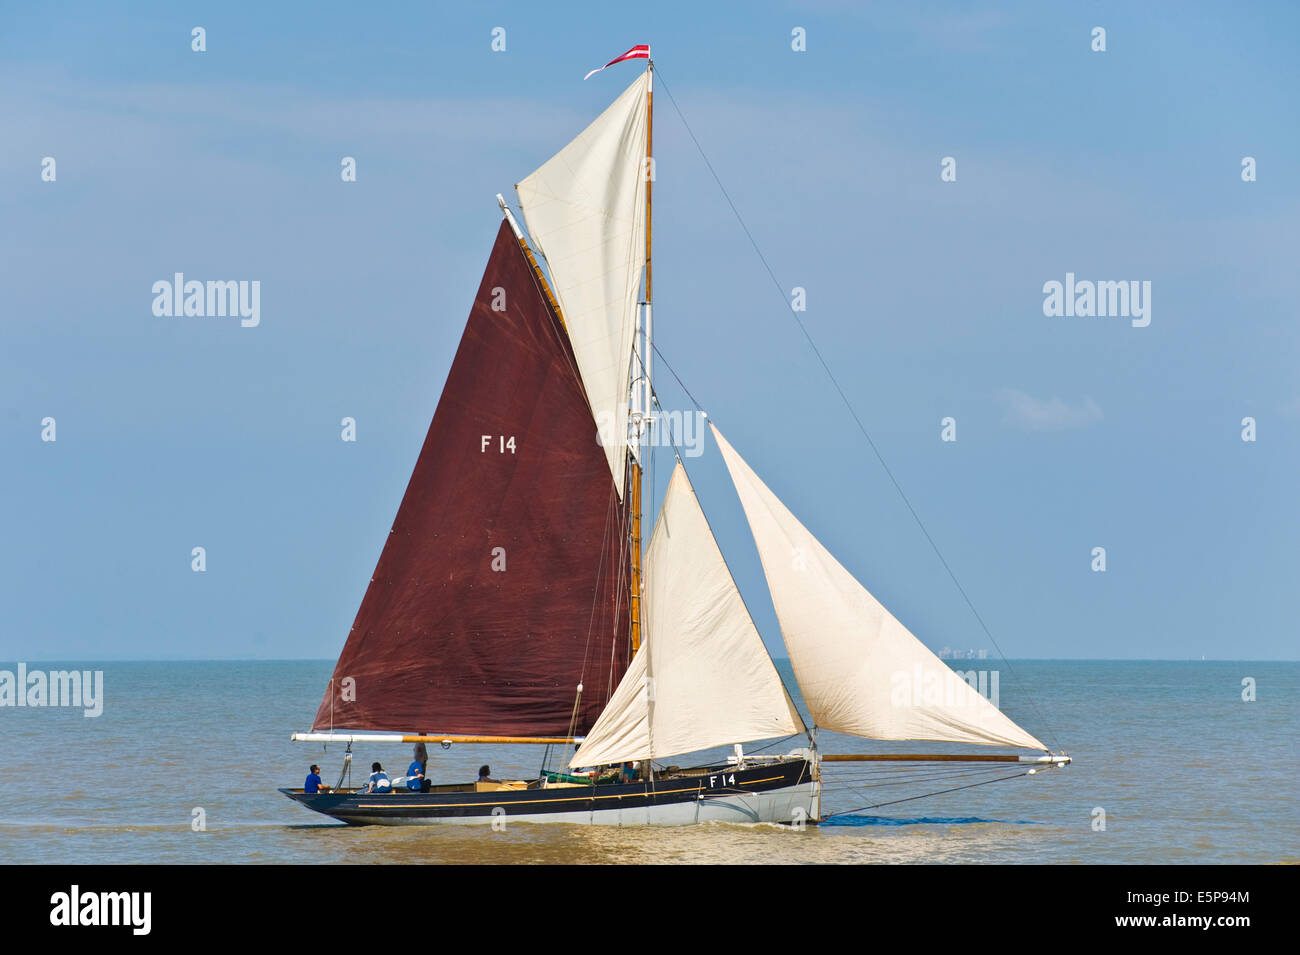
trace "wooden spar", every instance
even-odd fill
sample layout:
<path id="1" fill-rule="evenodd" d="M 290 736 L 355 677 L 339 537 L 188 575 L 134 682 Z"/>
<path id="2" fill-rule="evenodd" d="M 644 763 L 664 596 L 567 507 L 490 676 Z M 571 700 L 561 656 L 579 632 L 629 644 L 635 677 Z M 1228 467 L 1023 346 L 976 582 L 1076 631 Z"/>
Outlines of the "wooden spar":
<path id="1" fill-rule="evenodd" d="M 524 253 L 550 305 L 562 326 L 567 331 L 567 326 L 558 302 L 551 288 L 518 224 L 501 194 L 497 194 L 497 199 L 500 207 Z"/>
<path id="2" fill-rule="evenodd" d="M 582 741 L 585 737 L 535 737 L 420 734 L 346 733 L 327 732 L 323 733 L 294 733 L 290 740 L 304 742 L 418 743 L 503 744 L 565 744 Z"/>
<path id="3" fill-rule="evenodd" d="M 996 762 L 1069 763 L 1071 758 L 1065 756 L 1028 756 L 1000 754 L 822 754 L 820 758 L 822 762 L 866 762 L 870 761 L 907 762 Z"/>
<path id="4" fill-rule="evenodd" d="M 641 529 L 642 522 L 641 489 L 642 469 L 634 454 L 629 449 L 628 499 L 631 525 L 630 539 L 631 555 L 631 651 L 634 656 L 641 644 L 641 592 L 642 588 Z M 647 99 L 647 135 L 646 158 L 643 171 L 646 191 L 645 224 L 644 302 L 646 310 L 647 331 L 642 356 L 643 368 L 634 370 L 646 377 L 645 400 L 642 415 L 648 418 L 652 415 L 652 394 L 648 378 L 650 343 L 649 325 L 652 296 L 651 230 L 652 214 L 652 144 L 653 64 L 648 59 L 647 68 L 650 78 Z"/>
<path id="5" fill-rule="evenodd" d="M 823 762 L 905 761 L 958 761 L 981 762 L 1018 762 L 1020 757 L 1016 755 L 975 754 L 971 755 L 957 754 L 822 754 L 821 758 Z"/>
<path id="6" fill-rule="evenodd" d="M 640 647 L 641 637 L 641 486 L 642 469 L 629 450 L 628 457 L 627 492 L 630 521 L 631 581 L 630 611 L 631 619 L 630 635 L 631 639 L 631 652 L 634 656 Z"/>

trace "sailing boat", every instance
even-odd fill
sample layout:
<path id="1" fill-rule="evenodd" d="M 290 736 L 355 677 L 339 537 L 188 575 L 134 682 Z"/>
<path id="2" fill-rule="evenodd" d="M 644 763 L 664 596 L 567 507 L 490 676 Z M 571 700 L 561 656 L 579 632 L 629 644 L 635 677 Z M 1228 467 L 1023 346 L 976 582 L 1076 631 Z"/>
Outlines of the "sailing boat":
<path id="1" fill-rule="evenodd" d="M 646 70 L 579 136 L 516 187 L 528 235 L 498 195 L 503 218 L 439 403 L 377 566 L 309 732 L 293 734 L 296 741 L 347 743 L 345 771 L 355 743 L 540 744 L 563 754 L 560 768 L 526 779 L 406 788 L 399 779 L 389 792 L 279 790 L 298 804 L 351 824 L 491 823 L 503 815 L 513 821 L 682 825 L 711 821 L 800 823 L 820 820 L 823 759 L 899 759 L 895 754 L 820 755 L 817 728 L 882 740 L 936 740 L 1027 749 L 1035 755 L 903 756 L 910 760 L 959 759 L 1062 765 L 1068 761 L 1010 720 L 915 638 L 799 522 L 716 429 L 711 427 L 750 524 L 797 680 L 815 725 L 807 728 L 756 630 L 679 456 L 643 555 L 642 458 L 653 417 L 651 244 L 653 65 L 641 46 L 616 60 L 646 58 Z M 782 755 L 746 755 L 743 744 L 805 734 L 808 742 Z M 680 770 L 666 760 L 722 746 L 735 746 L 727 761 Z M 924 693 L 898 693 L 899 673 Z"/>

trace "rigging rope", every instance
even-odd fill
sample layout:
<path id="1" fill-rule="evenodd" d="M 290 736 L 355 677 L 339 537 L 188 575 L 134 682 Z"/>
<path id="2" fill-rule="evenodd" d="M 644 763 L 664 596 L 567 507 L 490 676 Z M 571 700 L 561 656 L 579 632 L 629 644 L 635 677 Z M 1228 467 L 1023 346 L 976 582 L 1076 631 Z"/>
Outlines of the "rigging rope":
<path id="1" fill-rule="evenodd" d="M 1023 772 L 982 781 L 925 794 L 863 806 L 848 810 L 844 810 L 828 814 L 822 817 L 823 821 L 836 816 L 856 813 L 866 809 L 874 809 L 938 795 L 959 791 L 993 783 L 1027 776 L 1033 770 L 1027 770 Z"/>
<path id="2" fill-rule="evenodd" d="M 793 318 L 873 453 L 968 607 L 1011 675 L 1024 690 L 1027 699 L 1048 731 L 1046 734 L 1059 749 L 1059 741 L 1025 682 L 1020 680 L 980 614 L 897 480 L 802 320 L 787 301 L 784 286 L 780 283 L 695 135 L 663 77 L 661 69 L 656 65 L 655 74 L 687 132 L 780 296 L 784 308 Z"/>
<path id="3" fill-rule="evenodd" d="M 985 768 L 978 770 L 937 772 L 928 774 L 919 774 L 880 781 L 868 775 L 848 778 L 843 784 L 846 788 L 864 787 L 881 788 L 930 783 L 989 775 L 993 771 Z M 837 778 L 836 785 L 840 785 Z"/>

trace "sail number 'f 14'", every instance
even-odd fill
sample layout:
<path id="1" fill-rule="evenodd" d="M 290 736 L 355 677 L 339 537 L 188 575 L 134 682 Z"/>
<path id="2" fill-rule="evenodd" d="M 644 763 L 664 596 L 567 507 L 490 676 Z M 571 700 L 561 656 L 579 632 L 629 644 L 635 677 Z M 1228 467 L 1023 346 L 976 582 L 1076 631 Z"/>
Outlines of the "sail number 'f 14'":
<path id="1" fill-rule="evenodd" d="M 516 451 L 516 444 L 514 435 L 508 437 L 501 435 L 497 436 L 499 448 L 498 449 L 499 453 L 505 453 L 508 449 L 513 455 Z M 481 435 L 481 453 L 485 453 L 491 443 L 494 436 L 490 435 Z"/>

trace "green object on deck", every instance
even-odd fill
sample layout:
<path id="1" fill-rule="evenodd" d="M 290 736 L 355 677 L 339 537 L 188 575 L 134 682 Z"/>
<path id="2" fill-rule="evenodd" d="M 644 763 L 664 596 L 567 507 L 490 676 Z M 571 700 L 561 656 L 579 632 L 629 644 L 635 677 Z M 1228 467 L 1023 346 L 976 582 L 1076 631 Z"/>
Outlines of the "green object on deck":
<path id="1" fill-rule="evenodd" d="M 582 776 L 577 776 L 556 772 L 545 772 L 544 775 L 548 782 L 560 782 L 590 785 L 594 783 L 594 777 Z"/>

